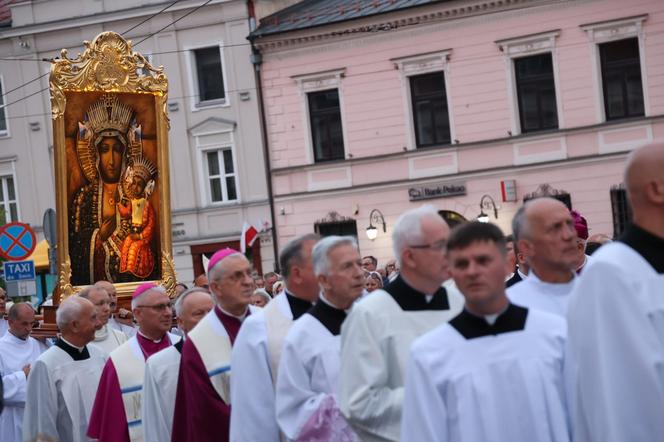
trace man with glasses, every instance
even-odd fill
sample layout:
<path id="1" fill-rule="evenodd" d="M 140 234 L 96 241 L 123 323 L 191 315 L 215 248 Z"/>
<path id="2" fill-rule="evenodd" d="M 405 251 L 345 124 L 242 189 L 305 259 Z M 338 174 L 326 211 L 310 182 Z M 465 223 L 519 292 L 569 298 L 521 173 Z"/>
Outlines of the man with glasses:
<path id="1" fill-rule="evenodd" d="M 141 417 L 142 413 L 141 406 L 145 366 L 145 362 L 151 355 L 176 343 L 180 338 L 169 333 L 172 320 L 170 300 L 164 288 L 151 283 L 143 283 L 135 290 L 132 300 L 132 312 L 138 323 L 137 334 L 112 352 L 104 368 L 95 400 L 88 430 L 88 437 L 110 442 L 141 440 L 143 436 Z"/>
<path id="2" fill-rule="evenodd" d="M 118 308 L 117 301 L 117 292 L 114 285 L 107 281 L 102 281 L 95 282 L 94 287 L 103 289 L 107 292 L 110 298 L 110 303 L 109 305 L 111 314 L 108 323 L 110 327 L 125 334 L 128 338 L 134 336 L 136 333 L 136 329 L 134 326 L 132 313 L 124 308 Z"/>
<path id="3" fill-rule="evenodd" d="M 404 391 L 405 369 L 411 343 L 415 339 L 458 314 L 463 307 L 463 297 L 456 291 L 449 291 L 441 285 L 449 278 L 448 265 L 445 254 L 449 228 L 433 206 L 427 205 L 403 213 L 395 224 L 393 234 L 393 245 L 400 271 L 399 276 L 382 290 L 377 290 L 354 306 L 341 331 L 340 406 L 341 410 L 362 441 L 398 441 L 400 437 L 400 426 Z"/>
<path id="4" fill-rule="evenodd" d="M 106 354 L 110 353 L 128 340 L 127 336 L 123 332 L 116 330 L 108 325 L 111 310 L 110 307 L 111 300 L 106 290 L 96 286 L 90 286 L 83 289 L 78 296 L 89 300 L 97 308 L 97 316 L 101 325 L 100 329 L 96 330 L 93 344 L 102 349 Z"/>
<path id="5" fill-rule="evenodd" d="M 176 397 L 172 435 L 172 441 L 229 441 L 230 403 L 231 350 L 243 321 L 255 310 L 250 304 L 254 288 L 251 265 L 244 255 L 233 249 L 228 248 L 217 251 L 208 262 L 208 274 L 211 292 L 215 301 L 216 305 L 197 325 L 188 335 L 183 345 Z"/>

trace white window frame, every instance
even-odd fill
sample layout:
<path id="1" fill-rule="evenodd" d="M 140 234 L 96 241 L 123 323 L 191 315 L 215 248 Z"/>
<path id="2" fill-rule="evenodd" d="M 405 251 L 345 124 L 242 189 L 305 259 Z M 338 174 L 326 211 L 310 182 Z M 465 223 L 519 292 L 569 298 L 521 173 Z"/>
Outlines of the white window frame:
<path id="1" fill-rule="evenodd" d="M 590 43 L 590 56 L 594 79 L 594 91 L 597 123 L 607 122 L 605 112 L 600 54 L 599 45 L 605 43 L 637 37 L 638 41 L 644 106 L 644 116 L 650 116 L 650 105 L 648 97 L 648 87 L 646 71 L 646 62 L 643 23 L 648 17 L 648 14 L 582 25 L 579 27 L 585 31 Z"/>
<path id="2" fill-rule="evenodd" d="M 560 80 L 556 42 L 557 38 L 560 34 L 560 30 L 555 30 L 546 32 L 506 39 L 495 41 L 495 43 L 504 54 L 506 73 L 508 95 L 511 111 L 511 132 L 513 136 L 521 134 L 522 130 L 520 124 L 519 110 L 514 59 L 547 53 L 551 53 L 556 101 L 556 106 L 558 121 L 558 129 L 566 128 L 564 120 L 562 101 L 562 91 L 560 87 Z M 533 135 L 537 135 L 536 131 Z"/>
<path id="3" fill-rule="evenodd" d="M 195 136 L 198 164 L 200 168 L 199 179 L 199 185 L 201 189 L 201 200 L 200 202 L 202 207 L 211 206 L 219 207 L 217 206 L 235 205 L 241 202 L 241 194 L 238 165 L 233 133 L 230 129 L 229 131 L 215 131 L 199 133 Z M 236 191 L 236 199 L 232 200 L 225 200 L 217 202 L 213 202 L 211 193 L 209 172 L 207 156 L 207 152 L 218 151 L 223 155 L 221 151 L 231 149 Z M 208 144 L 204 144 L 201 140 L 208 135 L 228 135 L 227 141 Z M 225 180 L 226 174 L 220 168 L 220 177 L 225 177 L 222 181 L 222 194 L 227 197 L 227 193 Z"/>
<path id="4" fill-rule="evenodd" d="M 224 54 L 223 42 L 204 44 L 185 47 L 186 52 L 187 68 L 189 77 L 190 103 L 191 112 L 195 112 L 203 110 L 224 107 L 229 107 L 231 103 L 228 85 L 228 79 L 226 69 L 226 64 Z M 199 93 L 197 69 L 195 50 L 208 48 L 218 46 L 220 53 L 223 85 L 225 95 L 223 99 L 219 99 L 203 101 L 199 100 Z"/>
<path id="5" fill-rule="evenodd" d="M 408 150 L 416 150 L 417 146 L 414 117 L 412 106 L 412 96 L 410 82 L 410 77 L 425 74 L 439 72 L 443 72 L 448 113 L 450 134 L 450 146 L 455 144 L 456 136 L 451 95 L 450 78 L 450 65 L 449 61 L 452 49 L 445 49 L 445 50 L 403 57 L 395 58 L 390 60 L 399 71 L 402 88 L 403 105 L 407 116 L 407 135 L 406 146 Z"/>
<path id="6" fill-rule="evenodd" d="M 303 118 L 303 126 L 305 129 L 305 153 L 308 164 L 325 164 L 315 162 L 314 148 L 313 143 L 313 137 L 309 107 L 308 93 L 334 89 L 338 90 L 341 121 L 342 127 L 342 137 L 344 153 L 344 159 L 349 156 L 347 140 L 348 141 L 344 101 L 343 82 L 341 81 L 345 74 L 345 68 L 315 73 L 294 76 L 290 77 L 297 83 L 301 99 Z"/>
<path id="7" fill-rule="evenodd" d="M 0 132 L 0 139 L 4 138 L 8 138 L 11 136 L 10 132 L 10 128 L 9 121 L 10 121 L 7 104 L 6 88 L 5 87 L 4 76 L 0 73 L 0 84 L 2 88 L 2 97 L 3 103 L 0 107 L 4 109 L 5 118 L 6 130 Z"/>
<path id="8" fill-rule="evenodd" d="M 0 185 L 2 188 L 4 200 L 0 201 L 0 208 L 4 209 L 6 214 L 5 222 L 19 221 L 22 219 L 20 203 L 20 197 L 16 175 L 15 158 L 10 158 L 12 159 L 4 160 L 0 159 Z M 13 200 L 9 200 L 9 195 L 7 183 L 7 178 L 13 178 L 15 199 Z M 15 202 L 17 210 L 17 219 L 11 219 L 11 213 L 9 205 L 11 202 Z"/>

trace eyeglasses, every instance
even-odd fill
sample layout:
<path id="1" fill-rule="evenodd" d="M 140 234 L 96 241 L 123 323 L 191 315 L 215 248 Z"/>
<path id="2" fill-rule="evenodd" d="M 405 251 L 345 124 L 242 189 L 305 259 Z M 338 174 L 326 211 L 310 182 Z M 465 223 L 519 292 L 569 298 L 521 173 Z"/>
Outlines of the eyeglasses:
<path id="1" fill-rule="evenodd" d="M 171 303 L 162 303 L 164 304 L 148 305 L 140 305 L 136 307 L 141 308 L 149 308 L 159 312 L 162 312 L 168 309 L 172 308 L 170 304 Z"/>
<path id="2" fill-rule="evenodd" d="M 411 245 L 408 247 L 415 249 L 430 249 L 436 251 L 444 251 L 447 247 L 447 241 L 446 239 L 442 239 L 435 242 L 429 244 L 419 245 Z"/>

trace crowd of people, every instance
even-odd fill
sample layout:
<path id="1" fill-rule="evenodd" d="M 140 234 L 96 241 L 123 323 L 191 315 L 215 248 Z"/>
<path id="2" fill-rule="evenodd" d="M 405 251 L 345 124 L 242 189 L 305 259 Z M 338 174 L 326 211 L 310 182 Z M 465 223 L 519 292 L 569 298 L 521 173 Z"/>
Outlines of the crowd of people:
<path id="1" fill-rule="evenodd" d="M 4 389 L 0 425 L 2 441 L 201 441 L 276 442 L 280 441 L 601 442 L 657 441 L 664 435 L 664 338 L 664 173 L 664 144 L 653 144 L 633 151 L 624 175 L 634 219 L 618 239 L 592 234 L 585 218 L 556 199 L 543 197 L 526 202 L 514 215 L 511 235 L 507 236 L 496 225 L 472 221 L 450 229 L 433 206 L 426 205 L 404 212 L 392 227 L 394 258 L 381 269 L 373 256 L 361 257 L 355 237 L 304 235 L 283 246 L 279 258 L 280 272 L 258 276 L 245 256 L 232 249 L 219 250 L 210 258 L 206 273 L 197 277 L 192 288 L 179 283 L 176 298 L 170 299 L 164 288 L 152 283 L 141 284 L 132 295 L 131 311 L 118 308 L 115 285 L 102 280 L 61 302 L 57 311 L 58 337 L 50 347 L 30 336 L 36 313 L 30 304 L 14 303 L 0 322 L 0 371 Z M 0 309 L 5 312 L 5 294 L 1 292 Z"/>

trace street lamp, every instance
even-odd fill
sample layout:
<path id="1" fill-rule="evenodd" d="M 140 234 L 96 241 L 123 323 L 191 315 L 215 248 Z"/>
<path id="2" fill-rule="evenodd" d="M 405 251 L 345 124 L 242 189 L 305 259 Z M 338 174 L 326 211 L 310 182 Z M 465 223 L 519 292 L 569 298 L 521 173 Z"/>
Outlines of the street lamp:
<path id="1" fill-rule="evenodd" d="M 491 196 L 487 194 L 482 196 L 480 203 L 480 213 L 477 218 L 478 221 L 485 223 L 489 222 L 489 216 L 484 212 L 485 204 L 485 199 L 490 200 L 486 203 L 489 207 L 493 207 L 494 216 L 497 220 L 498 216 L 498 211 L 495 202 Z"/>
<path id="2" fill-rule="evenodd" d="M 382 224 L 382 229 L 385 234 L 386 230 L 386 225 L 384 217 L 382 213 L 377 209 L 373 209 L 370 213 L 369 219 L 370 223 L 366 230 L 366 234 L 369 240 L 373 241 L 377 237 L 378 229 L 374 225 Z"/>

